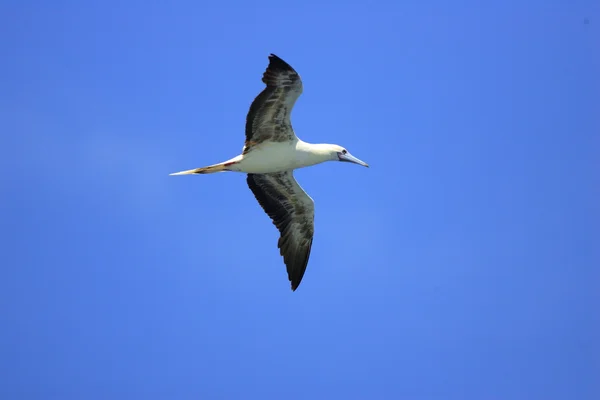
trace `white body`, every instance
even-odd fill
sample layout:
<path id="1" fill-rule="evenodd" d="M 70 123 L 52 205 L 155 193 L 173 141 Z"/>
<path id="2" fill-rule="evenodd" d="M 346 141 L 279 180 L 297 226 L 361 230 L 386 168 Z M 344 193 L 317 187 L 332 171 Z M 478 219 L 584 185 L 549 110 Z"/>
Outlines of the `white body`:
<path id="1" fill-rule="evenodd" d="M 287 171 L 318 164 L 332 159 L 331 152 L 326 150 L 323 145 L 306 143 L 299 139 L 292 142 L 267 142 L 254 146 L 252 150 L 246 154 L 238 156 L 224 163 L 235 162 L 227 168 L 230 171 L 259 174 L 271 173 Z"/>
<path id="2" fill-rule="evenodd" d="M 294 141 L 278 142 L 269 141 L 253 145 L 249 151 L 223 162 L 204 167 L 174 173 L 170 175 L 204 174 L 229 171 L 253 174 L 266 174 L 291 171 L 296 169 L 310 166 L 333 160 L 342 161 L 348 161 L 368 167 L 367 164 L 353 156 L 340 146 L 329 144 L 315 144 L 307 143 L 295 137 Z"/>

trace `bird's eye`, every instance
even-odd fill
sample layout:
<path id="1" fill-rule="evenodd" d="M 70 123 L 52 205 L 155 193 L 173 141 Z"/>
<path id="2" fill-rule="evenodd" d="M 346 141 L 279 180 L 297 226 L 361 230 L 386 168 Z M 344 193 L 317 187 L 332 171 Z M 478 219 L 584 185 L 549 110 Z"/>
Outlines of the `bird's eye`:
<path id="1" fill-rule="evenodd" d="M 342 152 L 342 154 L 347 154 L 347 150 L 345 148 Z"/>

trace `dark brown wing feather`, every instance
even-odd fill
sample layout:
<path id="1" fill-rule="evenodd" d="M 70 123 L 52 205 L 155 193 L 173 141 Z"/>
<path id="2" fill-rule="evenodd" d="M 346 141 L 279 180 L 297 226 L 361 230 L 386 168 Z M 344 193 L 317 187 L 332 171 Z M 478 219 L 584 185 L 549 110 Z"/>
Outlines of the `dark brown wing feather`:
<path id="1" fill-rule="evenodd" d="M 310 255 L 314 232 L 314 202 L 298 184 L 293 177 L 293 173 L 290 171 L 270 174 L 248 174 L 247 181 L 249 187 L 263 209 L 270 217 L 280 233 L 278 247 L 286 265 L 289 278 L 293 292 L 298 287 L 304 275 Z"/>
<path id="2" fill-rule="evenodd" d="M 291 125 L 290 116 L 293 106 L 303 90 L 303 85 L 299 74 L 287 63 L 272 53 L 269 57 L 269 64 L 263 75 L 262 81 L 266 84 L 266 88 L 257 96 L 251 105 L 246 120 L 246 138 L 244 153 L 248 151 L 255 145 L 265 141 L 282 142 L 294 140 L 295 135 Z"/>

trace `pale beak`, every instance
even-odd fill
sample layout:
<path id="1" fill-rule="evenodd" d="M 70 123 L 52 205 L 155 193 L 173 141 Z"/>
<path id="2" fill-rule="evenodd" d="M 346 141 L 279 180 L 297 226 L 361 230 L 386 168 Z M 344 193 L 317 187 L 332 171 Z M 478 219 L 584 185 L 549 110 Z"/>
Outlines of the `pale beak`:
<path id="1" fill-rule="evenodd" d="M 340 161 L 355 163 L 361 165 L 365 167 L 369 167 L 369 165 L 368 164 L 353 156 L 349 153 L 344 154 L 342 153 L 338 153 L 338 157 Z"/>

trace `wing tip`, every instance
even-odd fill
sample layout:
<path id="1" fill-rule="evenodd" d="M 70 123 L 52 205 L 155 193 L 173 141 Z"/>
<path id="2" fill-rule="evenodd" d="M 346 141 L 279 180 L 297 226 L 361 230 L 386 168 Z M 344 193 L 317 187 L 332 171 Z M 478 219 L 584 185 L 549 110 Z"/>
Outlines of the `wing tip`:
<path id="1" fill-rule="evenodd" d="M 290 70 L 295 72 L 294 70 L 288 63 L 278 56 L 272 53 L 268 56 L 269 60 L 269 68 L 279 69 L 286 70 Z"/>
<path id="2" fill-rule="evenodd" d="M 290 283 L 290 285 L 292 292 L 295 292 L 296 290 L 300 285 L 302 281 L 304 273 L 301 273 L 300 276 L 297 275 L 293 277 L 291 276 L 289 277 Z"/>
<path id="3" fill-rule="evenodd" d="M 276 86 L 281 79 L 278 75 L 279 74 L 287 73 L 287 77 L 283 79 L 289 83 L 291 83 L 295 80 L 299 79 L 299 74 L 295 71 L 293 67 L 285 61 L 276 55 L 271 53 L 268 58 L 269 58 L 269 63 L 263 75 L 263 82 L 268 85 L 272 85 Z"/>

